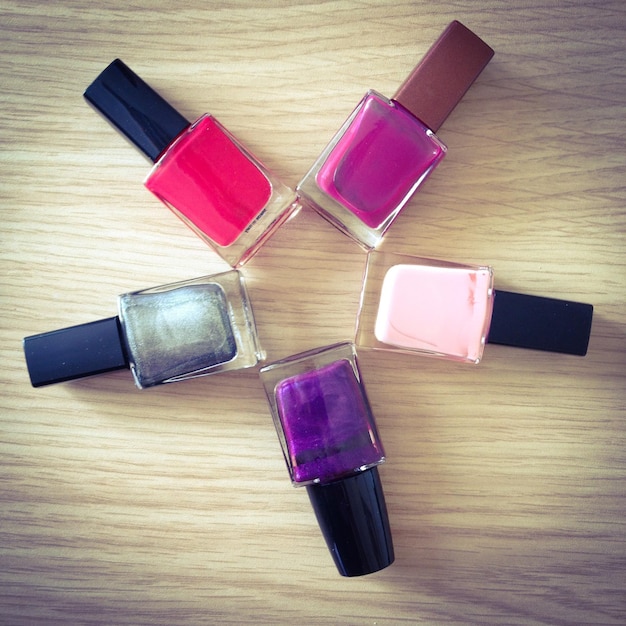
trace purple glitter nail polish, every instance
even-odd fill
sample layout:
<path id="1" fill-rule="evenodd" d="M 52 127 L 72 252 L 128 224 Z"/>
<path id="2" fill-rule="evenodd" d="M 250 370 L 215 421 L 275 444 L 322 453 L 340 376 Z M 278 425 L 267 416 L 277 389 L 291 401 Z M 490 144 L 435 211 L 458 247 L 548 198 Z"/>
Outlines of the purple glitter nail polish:
<path id="1" fill-rule="evenodd" d="M 359 576 L 383 569 L 394 561 L 394 552 L 384 495 L 377 466 L 386 460 L 358 367 L 355 348 L 352 343 L 342 343 L 299 354 L 261 368 L 260 373 L 293 484 L 297 486 L 305 485 L 319 524 L 339 572 L 344 576 Z"/>
<path id="2" fill-rule="evenodd" d="M 285 436 L 289 457 L 293 470 L 294 482 L 326 482 L 379 462 L 383 456 L 382 447 L 376 438 L 369 406 L 349 361 L 340 360 L 318 369 L 285 379 L 276 388 L 277 405 Z"/>

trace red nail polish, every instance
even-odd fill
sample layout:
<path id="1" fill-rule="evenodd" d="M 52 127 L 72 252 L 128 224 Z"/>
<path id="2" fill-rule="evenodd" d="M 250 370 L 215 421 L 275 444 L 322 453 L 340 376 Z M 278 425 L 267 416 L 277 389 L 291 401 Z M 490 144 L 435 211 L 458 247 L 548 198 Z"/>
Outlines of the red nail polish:
<path id="1" fill-rule="evenodd" d="M 205 114 L 192 124 L 118 58 L 110 64 L 85 91 L 85 98 L 155 164 L 145 181 L 146 187 L 151 191 L 229 263 L 235 267 L 243 265 L 278 227 L 297 212 L 299 208 L 294 192 L 279 181 L 231 134 L 211 115 Z"/>

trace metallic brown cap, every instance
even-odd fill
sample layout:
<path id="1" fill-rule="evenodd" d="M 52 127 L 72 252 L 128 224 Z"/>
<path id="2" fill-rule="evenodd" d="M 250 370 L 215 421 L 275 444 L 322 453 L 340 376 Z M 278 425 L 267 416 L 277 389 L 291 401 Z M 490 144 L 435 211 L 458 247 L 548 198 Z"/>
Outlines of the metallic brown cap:
<path id="1" fill-rule="evenodd" d="M 458 21 L 453 20 L 400 87 L 392 99 L 407 109 L 432 130 L 437 131 L 494 55 L 494 50 L 470 30 Z"/>

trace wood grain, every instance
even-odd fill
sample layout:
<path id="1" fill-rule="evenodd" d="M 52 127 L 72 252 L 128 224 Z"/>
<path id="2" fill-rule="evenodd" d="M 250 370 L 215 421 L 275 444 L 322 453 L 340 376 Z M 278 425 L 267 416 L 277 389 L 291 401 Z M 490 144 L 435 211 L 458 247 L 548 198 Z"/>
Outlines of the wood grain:
<path id="1" fill-rule="evenodd" d="M 149 3 L 6 0 L 0 4 L 0 263 L 0 374 L 0 624 L 623 624 L 626 613 L 626 344 L 624 327 L 626 226 L 626 8 L 621 0 L 378 2 L 372 0 Z M 393 354 L 361 354 L 362 369 L 389 459 L 382 469 L 397 554 L 396 564 L 376 575 L 349 581 L 337 576 L 304 492 L 291 488 L 262 389 L 254 371 L 204 378 L 139 392 L 126 371 L 37 390 L 30 388 L 20 345 L 23 336 L 115 314 L 116 294 L 220 271 L 224 263 L 141 186 L 149 165 L 82 100 L 83 89 L 112 58 L 121 57 L 191 119 L 209 110 L 289 185 L 294 186 L 369 87 L 390 96 L 451 18 L 463 21 L 495 48 L 496 56 L 439 133 L 449 154 L 388 233 L 382 249 L 494 266 L 499 288 L 591 302 L 596 313 L 589 353 L 584 359 L 489 346 L 479 367 Z M 261 338 L 270 360 L 352 337 L 364 259 L 362 251 L 311 211 L 305 210 L 278 232 L 246 268 Z"/>

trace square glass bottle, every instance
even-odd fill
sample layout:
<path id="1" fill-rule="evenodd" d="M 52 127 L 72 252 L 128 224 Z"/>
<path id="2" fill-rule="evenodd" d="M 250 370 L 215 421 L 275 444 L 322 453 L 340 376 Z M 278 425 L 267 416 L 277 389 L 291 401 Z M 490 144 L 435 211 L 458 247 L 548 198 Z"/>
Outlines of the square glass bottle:
<path id="1" fill-rule="evenodd" d="M 455 20 L 447 28 L 391 100 L 370 89 L 296 188 L 303 201 L 366 249 L 375 248 L 409 199 L 446 154 L 446 147 L 435 133 L 493 56 L 493 50 L 471 31 Z"/>
<path id="2" fill-rule="evenodd" d="M 239 267 L 249 260 L 276 229 L 300 209 L 294 191 L 284 185 L 210 114 L 204 114 L 192 124 L 118 58 L 107 67 L 85 91 L 84 97 L 154 164 L 145 181 L 145 186 L 232 266 Z"/>
<path id="3" fill-rule="evenodd" d="M 119 295 L 117 316 L 24 338 L 24 351 L 32 384 L 36 387 L 126 368 L 131 369 L 136 385 L 140 389 L 206 375 L 255 366 L 263 356 L 258 340 L 252 309 L 243 278 L 238 270 Z"/>
<path id="4" fill-rule="evenodd" d="M 470 363 L 480 363 L 486 343 L 499 344 L 582 356 L 586 353 L 590 335 L 593 311 L 593 305 L 494 289 L 494 272 L 490 266 L 468 265 L 387 252 L 369 251 L 367 259 L 356 326 L 356 344 L 368 348 L 413 353 Z"/>
<path id="5" fill-rule="evenodd" d="M 377 468 L 386 459 L 358 366 L 354 344 L 342 343 L 301 353 L 261 368 L 260 373 L 292 483 L 296 486 L 305 486 L 338 571 L 345 576 L 358 576 L 380 570 L 393 562 L 393 548 L 383 491 Z"/>

